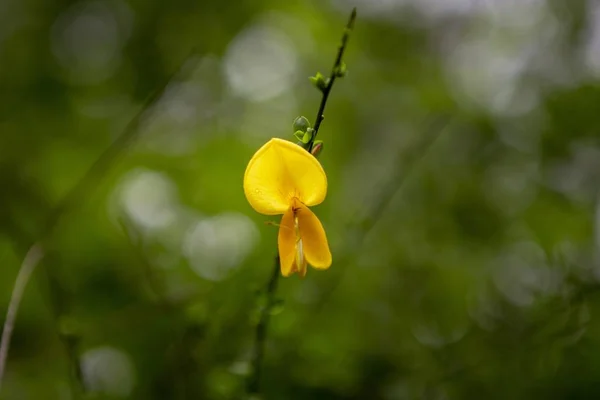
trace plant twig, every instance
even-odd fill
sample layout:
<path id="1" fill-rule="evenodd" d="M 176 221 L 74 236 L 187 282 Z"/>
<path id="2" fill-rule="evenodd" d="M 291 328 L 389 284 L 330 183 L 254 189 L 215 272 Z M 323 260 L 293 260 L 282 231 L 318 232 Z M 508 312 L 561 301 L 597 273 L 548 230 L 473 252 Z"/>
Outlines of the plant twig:
<path id="1" fill-rule="evenodd" d="M 308 143 L 306 148 L 310 153 L 322 122 L 324 118 L 324 113 L 327 101 L 332 88 L 335 81 L 338 76 L 338 72 L 342 66 L 342 59 L 351 33 L 353 29 L 357 14 L 356 8 L 353 8 L 349 19 L 344 31 L 342 38 L 330 76 L 325 87 L 322 91 L 323 95 L 316 117 L 314 127 L 314 131 L 311 139 Z"/>
<path id="2" fill-rule="evenodd" d="M 280 260 L 278 254 L 275 259 L 271 274 L 266 287 L 266 303 L 262 309 L 260 315 L 259 322 L 256 327 L 255 340 L 251 363 L 251 371 L 247 389 L 248 393 L 255 394 L 260 393 L 260 383 L 261 367 L 263 361 L 267 330 L 271 308 L 275 299 L 275 295 L 280 274 Z"/>
<path id="3" fill-rule="evenodd" d="M 140 124 L 146 112 L 158 99 L 172 80 L 192 58 L 198 52 L 194 49 L 185 59 L 178 70 L 169 76 L 145 101 L 141 109 L 128 124 L 121 135 L 100 155 L 85 174 L 57 205 L 50 213 L 40 235 L 40 239 L 29 248 L 19 270 L 13 289 L 0 341 L 0 389 L 3 380 L 9 348 L 17 314 L 24 291 L 34 271 L 44 257 L 44 250 L 45 244 L 59 223 L 61 218 L 74 209 L 77 205 L 98 183 L 105 173 L 124 150 L 138 135 Z"/>
<path id="4" fill-rule="evenodd" d="M 264 350 L 267 334 L 267 329 L 272 307 L 274 303 L 277 286 L 280 274 L 279 255 L 276 255 L 275 262 L 271 274 L 265 289 L 266 299 L 266 303 L 260 314 L 259 321 L 256 327 L 255 336 L 252 353 L 251 366 L 250 374 L 247 383 L 247 392 L 250 394 L 256 394 L 260 393 L 260 384 L 261 370 L 264 357 Z M 354 8 L 346 25 L 331 73 L 324 88 L 322 88 L 322 97 L 317 114 L 311 139 L 304 147 L 307 151 L 311 151 L 320 126 L 324 118 L 323 114 L 332 88 L 336 78 L 343 63 L 342 58 L 348 42 L 350 34 L 354 26 L 357 13 L 355 8 Z"/>

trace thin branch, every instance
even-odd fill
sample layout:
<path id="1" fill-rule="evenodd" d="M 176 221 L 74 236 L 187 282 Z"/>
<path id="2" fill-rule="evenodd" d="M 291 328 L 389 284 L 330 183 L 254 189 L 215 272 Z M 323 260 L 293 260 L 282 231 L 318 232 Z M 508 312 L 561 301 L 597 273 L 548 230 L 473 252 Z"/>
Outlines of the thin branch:
<path id="1" fill-rule="evenodd" d="M 275 262 L 270 277 L 265 289 L 266 299 L 266 303 L 264 307 L 261 311 L 260 317 L 256 329 L 252 353 L 251 370 L 247 384 L 247 392 L 251 394 L 256 394 L 260 393 L 260 384 L 261 370 L 264 357 L 264 349 L 267 336 L 267 329 L 271 313 L 271 309 L 274 303 L 277 286 L 280 274 L 280 270 L 279 255 L 276 255 Z M 346 25 L 330 77 L 328 78 L 326 86 L 322 90 L 322 97 L 317 114 L 314 126 L 314 131 L 311 139 L 304 147 L 307 151 L 311 151 L 320 126 L 324 118 L 323 114 L 333 85 L 343 63 L 342 58 L 355 22 L 357 13 L 355 8 L 354 8 Z"/>
<path id="2" fill-rule="evenodd" d="M 255 344 L 253 350 L 251 365 L 251 372 L 247 389 L 248 393 L 255 394 L 260 393 L 260 384 L 261 368 L 264 356 L 264 350 L 270 313 L 275 299 L 275 295 L 280 274 L 280 262 L 278 254 L 275 259 L 272 271 L 266 289 L 266 303 L 260 314 L 259 323 L 257 324 L 255 336 Z"/>
<path id="3" fill-rule="evenodd" d="M 179 68 L 164 81 L 145 101 L 141 109 L 128 124 L 123 132 L 96 160 L 85 174 L 57 205 L 50 213 L 40 235 L 40 239 L 30 247 L 19 270 L 13 289 L 0 341 L 0 389 L 2 384 L 13 330 L 20 303 L 25 289 L 37 266 L 44 257 L 44 245 L 57 226 L 60 219 L 75 208 L 88 193 L 92 191 L 117 158 L 132 141 L 138 136 L 140 123 L 146 112 L 164 92 L 167 86 L 172 80 L 192 58 L 198 52 L 194 49 L 185 59 Z"/>
<path id="4" fill-rule="evenodd" d="M 306 147 L 309 152 L 311 151 L 315 140 L 324 117 L 324 113 L 327 101 L 332 88 L 335 81 L 338 76 L 338 72 L 342 66 L 342 59 L 351 33 L 353 29 L 357 14 L 356 8 L 353 8 L 349 19 L 344 31 L 342 38 L 330 76 L 325 87 L 322 91 L 323 95 L 316 117 L 314 127 L 314 131 L 311 139 L 308 143 Z"/>

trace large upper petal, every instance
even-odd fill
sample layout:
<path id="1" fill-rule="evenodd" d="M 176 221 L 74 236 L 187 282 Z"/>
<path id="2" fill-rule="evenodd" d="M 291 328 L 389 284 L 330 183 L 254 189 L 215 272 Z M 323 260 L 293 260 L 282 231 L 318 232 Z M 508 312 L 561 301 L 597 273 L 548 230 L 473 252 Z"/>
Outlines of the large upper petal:
<path id="1" fill-rule="evenodd" d="M 298 219 L 298 225 L 303 244 L 304 255 L 309 264 L 318 269 L 325 269 L 329 268 L 332 262 L 332 257 L 324 229 L 321 223 L 315 214 L 307 207 L 303 204 L 296 203 L 296 215 Z"/>
<path id="2" fill-rule="evenodd" d="M 321 203 L 325 198 L 327 190 L 327 180 L 326 175 L 319 161 L 310 153 L 295 143 L 277 138 L 273 138 L 259 149 L 254 155 L 250 161 L 245 172 L 244 181 L 244 190 L 246 197 L 250 204 L 257 212 L 268 215 L 284 214 L 289 208 L 292 203 L 292 199 L 296 198 L 306 205 L 311 206 Z"/>

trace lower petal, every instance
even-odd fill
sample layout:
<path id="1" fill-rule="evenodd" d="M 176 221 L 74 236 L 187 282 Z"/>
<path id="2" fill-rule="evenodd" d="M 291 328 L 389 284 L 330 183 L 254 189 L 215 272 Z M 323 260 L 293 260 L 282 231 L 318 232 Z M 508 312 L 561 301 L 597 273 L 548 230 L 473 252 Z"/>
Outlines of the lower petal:
<path id="1" fill-rule="evenodd" d="M 278 235 L 278 247 L 281 272 L 283 276 L 289 276 L 295 272 L 295 262 L 296 252 L 295 254 L 296 237 L 294 227 L 294 213 L 291 207 L 282 217 Z"/>
<path id="2" fill-rule="evenodd" d="M 298 219 L 299 232 L 302 239 L 305 259 L 309 264 L 318 269 L 325 269 L 329 268 L 332 262 L 332 258 L 325 232 L 321 223 L 315 214 L 303 204 L 297 201 L 296 208 L 296 215 Z"/>

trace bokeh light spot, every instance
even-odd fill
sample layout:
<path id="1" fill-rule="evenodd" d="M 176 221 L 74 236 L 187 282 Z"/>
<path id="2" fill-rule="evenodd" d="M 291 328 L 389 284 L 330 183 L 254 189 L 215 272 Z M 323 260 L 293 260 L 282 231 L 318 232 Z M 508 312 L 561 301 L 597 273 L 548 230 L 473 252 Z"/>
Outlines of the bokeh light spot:
<path id="1" fill-rule="evenodd" d="M 127 354 L 119 350 L 109 346 L 104 346 L 91 349 L 84 353 L 81 358 L 81 366 L 84 383 L 89 391 L 126 399 L 131 393 L 135 384 L 135 370 Z"/>
<path id="2" fill-rule="evenodd" d="M 226 278 L 231 272 L 239 267 L 258 242 L 260 233 L 254 223 L 247 216 L 237 213 L 223 213 L 216 216 L 200 220 L 189 229 L 183 243 L 183 251 L 194 271 L 204 279 L 216 281 Z"/>
<path id="3" fill-rule="evenodd" d="M 228 83 L 233 93 L 250 101 L 262 101 L 270 99 L 279 95 L 292 86 L 295 80 L 298 62 L 293 43 L 285 34 L 274 28 L 259 25 L 248 28 L 239 34 L 229 46 L 224 62 L 225 71 Z"/>

